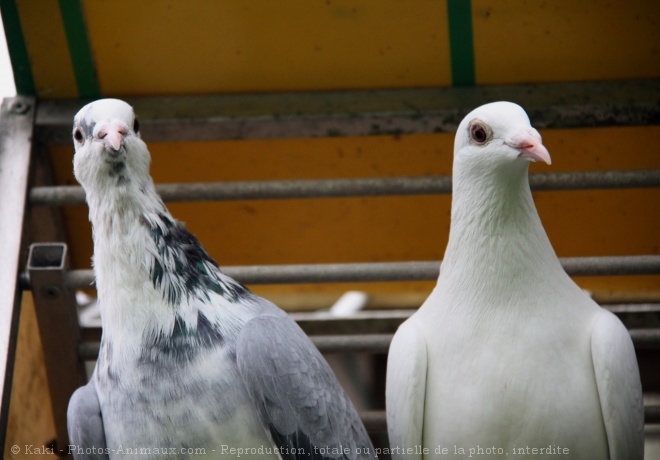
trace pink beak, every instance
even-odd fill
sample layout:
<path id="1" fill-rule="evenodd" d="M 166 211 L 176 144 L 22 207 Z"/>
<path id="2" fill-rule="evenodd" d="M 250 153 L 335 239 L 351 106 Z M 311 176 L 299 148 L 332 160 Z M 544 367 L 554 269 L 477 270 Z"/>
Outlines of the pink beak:
<path id="1" fill-rule="evenodd" d="M 532 130 L 524 134 L 513 138 L 507 144 L 513 148 L 520 151 L 520 156 L 526 157 L 533 161 L 542 161 L 549 165 L 551 164 L 551 158 L 549 152 L 542 143 L 541 137 L 536 130 Z"/>
<path id="2" fill-rule="evenodd" d="M 117 124 L 112 124 L 102 128 L 99 132 L 98 137 L 103 140 L 111 146 L 113 150 L 118 151 L 123 145 L 124 140 L 127 130 L 124 126 Z"/>

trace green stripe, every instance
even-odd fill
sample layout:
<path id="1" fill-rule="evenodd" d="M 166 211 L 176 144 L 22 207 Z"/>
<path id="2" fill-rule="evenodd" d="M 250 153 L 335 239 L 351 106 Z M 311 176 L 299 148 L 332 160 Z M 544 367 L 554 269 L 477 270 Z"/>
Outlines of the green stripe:
<path id="1" fill-rule="evenodd" d="M 59 5 L 66 35 L 79 95 L 82 98 L 98 98 L 100 95 L 100 91 L 88 36 L 81 4 L 79 0 L 59 0 Z"/>
<path id="2" fill-rule="evenodd" d="M 0 10 L 4 27 L 8 50 L 13 71 L 17 95 L 36 95 L 35 86 L 27 50 L 23 34 L 17 7 L 14 0 L 0 0 Z"/>
<path id="3" fill-rule="evenodd" d="M 451 58 L 452 76 L 452 81 L 454 86 L 472 86 L 476 84 L 475 71 L 471 7 L 471 0 L 447 0 L 449 29 L 449 38 Z"/>

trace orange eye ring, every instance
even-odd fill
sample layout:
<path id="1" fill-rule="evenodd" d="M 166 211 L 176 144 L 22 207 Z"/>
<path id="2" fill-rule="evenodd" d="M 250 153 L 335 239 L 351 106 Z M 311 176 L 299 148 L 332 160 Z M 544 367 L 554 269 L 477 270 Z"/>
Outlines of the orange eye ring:
<path id="1" fill-rule="evenodd" d="M 478 145 L 483 145 L 489 142 L 492 138 L 492 131 L 488 125 L 479 120 L 474 120 L 470 124 L 468 129 L 470 138 L 472 142 Z"/>

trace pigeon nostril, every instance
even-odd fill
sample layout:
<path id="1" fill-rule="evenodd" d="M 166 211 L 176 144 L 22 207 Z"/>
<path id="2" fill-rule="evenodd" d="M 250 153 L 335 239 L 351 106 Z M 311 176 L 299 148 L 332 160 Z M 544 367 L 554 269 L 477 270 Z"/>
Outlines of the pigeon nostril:
<path id="1" fill-rule="evenodd" d="M 117 151 L 121 149 L 124 143 L 124 140 L 128 132 L 128 128 L 122 124 L 113 123 L 106 126 L 101 127 L 96 134 L 97 138 L 102 141 L 106 146 L 106 148 Z"/>
<path id="2" fill-rule="evenodd" d="M 108 131 L 104 129 L 102 130 L 100 130 L 98 134 L 99 139 L 105 139 L 108 135 Z M 127 134 L 127 130 L 122 128 L 123 129 L 117 129 L 116 131 L 120 136 L 124 136 Z"/>

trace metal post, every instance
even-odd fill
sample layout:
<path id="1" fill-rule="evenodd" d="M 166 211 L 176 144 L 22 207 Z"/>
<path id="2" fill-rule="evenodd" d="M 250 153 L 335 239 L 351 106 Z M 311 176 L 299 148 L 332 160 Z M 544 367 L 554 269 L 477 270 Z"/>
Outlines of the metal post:
<path id="1" fill-rule="evenodd" d="M 33 128 L 35 100 L 29 97 L 4 98 L 0 110 L 0 189 L 2 193 L 0 197 L 0 376 L 0 452 L 4 452 L 11 394 L 20 309 L 21 291 L 18 287 L 18 277 L 20 264 L 27 189 Z"/>
<path id="2" fill-rule="evenodd" d="M 80 330 L 74 292 L 65 285 L 65 273 L 68 268 L 67 247 L 65 243 L 38 243 L 31 245 L 28 260 L 28 268 L 32 285 L 32 289 L 43 349 L 56 429 L 57 445 L 61 448 L 68 445 L 67 424 L 66 414 L 69 400 L 74 391 L 87 381 L 83 362 L 78 355 L 78 348 L 80 341 Z"/>

